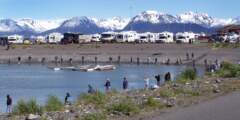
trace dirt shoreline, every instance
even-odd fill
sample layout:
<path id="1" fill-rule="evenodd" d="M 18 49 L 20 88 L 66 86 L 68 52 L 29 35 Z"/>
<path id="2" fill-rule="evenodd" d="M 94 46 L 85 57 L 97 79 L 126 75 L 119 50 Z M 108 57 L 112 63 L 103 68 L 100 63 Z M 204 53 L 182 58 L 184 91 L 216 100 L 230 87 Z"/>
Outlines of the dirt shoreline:
<path id="1" fill-rule="evenodd" d="M 72 58 L 72 63 L 76 63 L 76 64 L 85 62 L 92 63 L 102 63 L 100 62 L 109 63 L 113 63 L 111 62 L 120 63 L 165 63 L 169 57 L 171 64 L 176 63 L 177 59 L 181 59 L 183 63 L 190 63 L 186 59 L 186 53 L 189 53 L 189 57 L 193 53 L 196 60 L 196 64 L 203 64 L 205 59 L 213 62 L 217 59 L 221 61 L 226 60 L 237 64 L 240 60 L 240 48 L 232 48 L 212 49 L 209 44 L 202 43 L 200 44 L 191 45 L 187 44 L 94 44 L 72 45 L 15 45 L 11 46 L 11 49 L 7 51 L 5 47 L 0 47 L 0 63 L 18 63 L 18 57 L 21 57 L 21 62 L 30 63 L 41 63 L 45 58 L 44 62 L 49 63 L 53 63 L 57 60 L 59 63 L 62 57 L 62 62 L 69 63 Z M 29 60 L 29 56 L 31 56 L 31 60 Z"/>

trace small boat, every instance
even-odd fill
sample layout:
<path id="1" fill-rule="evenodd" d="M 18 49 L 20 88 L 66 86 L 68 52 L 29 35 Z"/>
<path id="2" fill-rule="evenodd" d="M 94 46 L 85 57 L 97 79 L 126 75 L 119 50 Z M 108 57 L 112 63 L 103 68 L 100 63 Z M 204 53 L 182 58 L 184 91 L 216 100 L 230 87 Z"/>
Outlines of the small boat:
<path id="1" fill-rule="evenodd" d="M 60 68 L 56 68 L 58 67 L 52 69 L 55 71 L 58 71 L 62 69 Z"/>
<path id="2" fill-rule="evenodd" d="M 102 65 L 97 65 L 95 68 L 95 70 L 99 71 L 112 70 L 116 69 L 117 68 L 113 65 L 104 65 L 100 66 Z"/>

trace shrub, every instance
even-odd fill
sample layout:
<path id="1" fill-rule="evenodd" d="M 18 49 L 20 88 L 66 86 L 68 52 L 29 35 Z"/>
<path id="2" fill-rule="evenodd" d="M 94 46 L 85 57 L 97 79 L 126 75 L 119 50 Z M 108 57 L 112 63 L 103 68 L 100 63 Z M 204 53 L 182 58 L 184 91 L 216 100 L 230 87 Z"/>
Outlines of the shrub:
<path id="1" fill-rule="evenodd" d="M 45 106 L 45 110 L 48 111 L 61 111 L 62 110 L 64 106 L 62 102 L 57 98 L 59 97 L 53 96 L 48 96 L 48 98 Z"/>
<path id="2" fill-rule="evenodd" d="M 43 111 L 42 107 L 38 104 L 37 104 L 36 100 L 32 99 L 28 101 L 21 100 L 19 101 L 18 102 L 16 106 L 14 106 L 13 111 L 14 114 L 23 115 L 28 114 L 32 114 L 30 113 L 35 114 L 41 114 Z"/>
<path id="3" fill-rule="evenodd" d="M 161 102 L 156 100 L 152 97 L 148 97 L 146 103 L 145 101 L 143 105 L 145 106 L 143 107 L 152 108 L 161 108 L 165 107 L 165 105 L 161 103 L 159 103 Z"/>
<path id="4" fill-rule="evenodd" d="M 138 113 L 140 110 L 137 104 L 132 101 L 133 100 L 127 99 L 125 100 L 123 100 L 117 103 L 115 103 L 107 107 L 107 111 L 111 113 L 116 114 L 121 113 L 125 115 L 132 115 Z"/>
<path id="5" fill-rule="evenodd" d="M 93 104 L 97 106 L 101 106 L 105 104 L 106 104 L 107 100 L 107 99 L 106 95 L 101 92 L 98 91 L 98 92 L 91 94 L 84 94 L 80 95 L 79 100 L 78 98 L 78 103 L 89 104 Z"/>
<path id="6" fill-rule="evenodd" d="M 181 73 L 177 78 L 177 82 L 184 83 L 185 85 L 186 82 L 195 80 L 197 78 L 197 74 L 195 70 L 193 69 L 187 69 Z"/>
<path id="7" fill-rule="evenodd" d="M 164 87 L 159 90 L 159 94 L 161 97 L 168 98 L 175 97 L 176 95 L 176 94 L 173 89 L 165 87 Z"/>
<path id="8" fill-rule="evenodd" d="M 227 62 L 223 62 L 221 68 L 221 69 L 216 72 L 217 76 L 222 77 L 227 77 L 225 78 L 230 77 L 230 78 L 233 77 L 240 77 L 240 65 L 230 64 L 232 63 Z"/>
<path id="9" fill-rule="evenodd" d="M 84 115 L 82 119 L 83 120 L 106 120 L 107 118 L 105 114 L 103 113 L 91 113 Z"/>

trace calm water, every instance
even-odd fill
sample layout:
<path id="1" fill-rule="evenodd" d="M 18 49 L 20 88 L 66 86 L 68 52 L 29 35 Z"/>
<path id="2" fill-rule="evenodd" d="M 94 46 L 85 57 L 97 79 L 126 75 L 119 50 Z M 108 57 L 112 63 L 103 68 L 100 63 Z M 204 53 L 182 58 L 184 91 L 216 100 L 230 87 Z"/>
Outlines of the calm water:
<path id="1" fill-rule="evenodd" d="M 71 99 L 75 99 L 81 93 L 87 91 L 87 85 L 90 84 L 95 88 L 100 90 L 104 90 L 104 84 L 106 79 L 110 77 L 112 87 L 117 89 L 121 91 L 122 79 L 125 75 L 129 82 L 129 88 L 133 89 L 142 88 L 144 87 L 144 83 L 143 79 L 146 75 L 151 78 L 151 84 L 155 84 L 154 74 L 155 75 L 160 73 L 163 76 L 166 72 L 170 71 L 174 79 L 182 70 L 186 69 L 186 66 L 176 66 L 154 65 L 132 65 L 126 64 L 117 66 L 117 69 L 112 71 L 98 72 L 91 72 L 69 71 L 53 71 L 52 69 L 48 69 L 47 66 L 39 65 L 14 65 L 0 65 L 0 111 L 4 112 L 5 108 L 6 94 L 10 94 L 12 96 L 14 104 L 20 99 L 27 99 L 34 98 L 40 103 L 44 103 L 48 95 L 56 95 L 63 100 L 67 91 L 72 95 Z M 198 67 L 198 74 L 203 76 L 204 70 L 200 67 Z"/>

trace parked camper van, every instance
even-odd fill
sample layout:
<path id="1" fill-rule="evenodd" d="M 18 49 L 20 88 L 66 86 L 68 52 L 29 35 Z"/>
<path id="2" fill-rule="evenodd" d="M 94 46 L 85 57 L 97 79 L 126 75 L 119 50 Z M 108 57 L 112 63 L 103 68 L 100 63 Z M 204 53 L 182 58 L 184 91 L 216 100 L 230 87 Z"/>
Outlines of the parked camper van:
<path id="1" fill-rule="evenodd" d="M 20 35 L 11 35 L 9 36 L 8 37 L 8 42 L 12 44 L 23 44 L 24 37 Z"/>
<path id="2" fill-rule="evenodd" d="M 101 35 L 99 34 L 93 34 L 91 38 L 91 42 L 100 42 Z"/>
<path id="3" fill-rule="evenodd" d="M 135 42 L 135 41 L 137 38 L 137 33 L 134 31 L 123 31 L 125 32 L 121 32 L 116 35 L 116 41 L 119 42 Z"/>
<path id="4" fill-rule="evenodd" d="M 116 40 L 116 33 L 114 32 L 105 32 L 101 34 L 101 40 L 100 38 L 101 42 L 105 43 L 106 42 L 115 42 Z"/>
<path id="5" fill-rule="evenodd" d="M 66 44 L 75 43 L 79 43 L 79 36 L 84 34 L 74 33 L 64 33 L 64 36 L 62 40 L 61 41 L 62 44 Z"/>
<path id="6" fill-rule="evenodd" d="M 145 32 L 147 33 L 142 33 L 138 35 L 138 39 L 135 41 L 138 43 L 142 43 L 151 42 L 155 42 L 156 38 L 156 37 L 155 33 Z"/>
<path id="7" fill-rule="evenodd" d="M 159 33 L 156 38 L 156 43 L 170 43 L 174 42 L 174 38 L 173 33 L 167 32 L 161 32 L 163 33 Z"/>
<path id="8" fill-rule="evenodd" d="M 191 32 L 186 32 L 182 33 L 177 33 L 176 36 L 176 42 L 179 43 L 191 43 L 195 41 L 196 39 L 195 34 Z"/>
<path id="9" fill-rule="evenodd" d="M 80 34 L 79 37 L 79 43 L 87 43 L 91 42 L 92 36 L 93 35 L 88 35 Z"/>
<path id="10" fill-rule="evenodd" d="M 46 38 L 45 40 L 45 36 L 37 36 L 36 39 L 36 43 L 41 44 L 43 44 L 47 43 Z"/>
<path id="11" fill-rule="evenodd" d="M 55 44 L 60 43 L 62 38 L 63 38 L 63 35 L 60 33 L 52 33 L 48 35 L 47 38 L 47 42 L 51 44 Z"/>
<path id="12" fill-rule="evenodd" d="M 239 42 L 239 38 L 240 36 L 238 34 L 234 33 L 228 33 L 226 40 L 226 42 L 232 43 L 236 43 Z"/>

